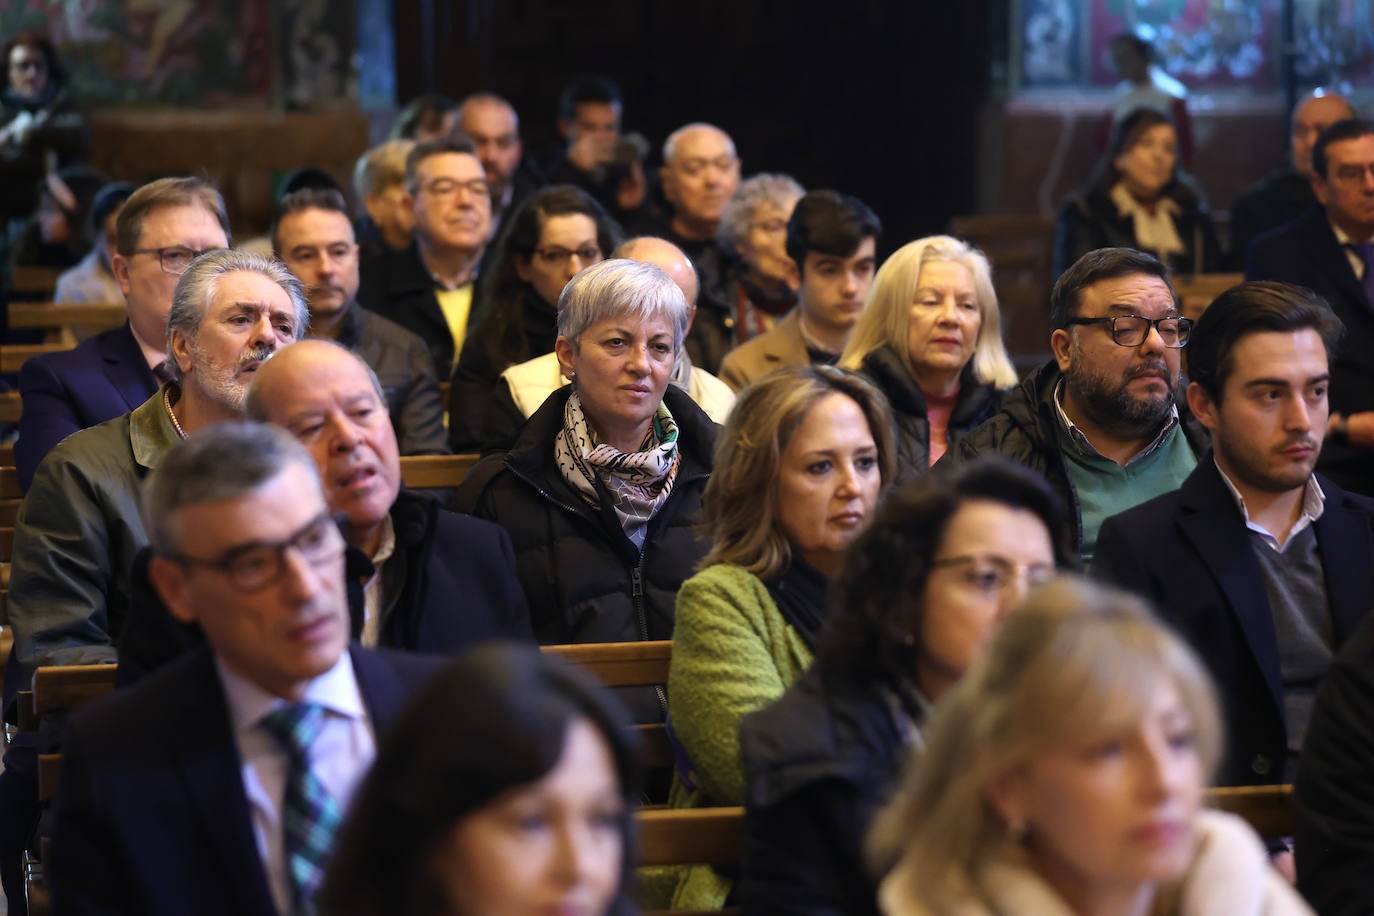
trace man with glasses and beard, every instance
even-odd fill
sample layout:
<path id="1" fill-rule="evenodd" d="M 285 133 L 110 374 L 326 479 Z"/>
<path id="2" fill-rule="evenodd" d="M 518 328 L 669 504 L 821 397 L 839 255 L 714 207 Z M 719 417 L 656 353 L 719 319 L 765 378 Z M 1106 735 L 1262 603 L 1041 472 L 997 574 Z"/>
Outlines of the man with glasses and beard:
<path id="1" fill-rule="evenodd" d="M 941 461 L 960 462 L 986 452 L 999 452 L 1042 474 L 1063 497 L 1074 525 L 1075 546 L 1086 563 L 1092 561 L 1102 520 L 1158 495 L 1177 489 L 1192 471 L 1206 446 L 1206 433 L 1180 415 L 1180 350 L 1187 344 L 1193 322 L 1182 316 L 1164 265 L 1151 255 L 1125 248 L 1105 248 L 1086 253 L 1058 278 L 1051 299 L 1053 361 L 1035 371 L 1007 397 L 1000 412 L 968 435 Z"/>
<path id="2" fill-rule="evenodd" d="M 1102 526 L 1093 572 L 1148 598 L 1209 665 L 1227 710 L 1228 754 L 1219 780 L 1222 785 L 1292 782 L 1316 690 L 1336 652 L 1369 608 L 1368 567 L 1374 552 L 1374 501 L 1345 491 L 1315 471 L 1330 408 L 1329 354 L 1342 325 L 1325 301 L 1307 289 L 1276 282 L 1252 282 L 1225 291 L 1203 314 L 1190 340 L 1188 402 L 1198 420 L 1211 431 L 1212 450 L 1178 489 L 1107 520 Z"/>

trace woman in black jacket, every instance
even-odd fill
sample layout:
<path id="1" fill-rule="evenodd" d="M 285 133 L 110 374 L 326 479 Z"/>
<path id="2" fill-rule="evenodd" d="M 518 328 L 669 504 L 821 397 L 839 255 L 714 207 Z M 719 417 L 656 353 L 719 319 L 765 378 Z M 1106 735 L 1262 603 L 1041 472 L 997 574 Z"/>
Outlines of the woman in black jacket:
<path id="1" fill-rule="evenodd" d="M 889 498 L 866 533 L 853 544 L 831 589 L 831 613 L 812 667 L 777 702 L 744 719 L 740 737 L 746 776 L 746 844 L 741 899 L 745 913 L 830 914 L 877 913 L 874 882 L 864 868 L 863 841 L 870 821 L 895 786 L 910 748 L 918 743 L 926 709 L 960 678 L 1000 618 L 1018 603 L 1030 585 L 1074 560 L 1066 547 L 1063 508 L 1039 477 L 995 457 L 968 464 L 947 480 L 926 477 Z"/>
<path id="2" fill-rule="evenodd" d="M 999 309 L 987 258 L 965 243 L 947 236 L 932 236 L 908 243 L 890 256 L 877 273 L 867 301 L 839 363 L 840 367 L 861 372 L 886 394 L 896 417 L 898 481 L 922 474 L 964 435 L 997 412 L 1006 390 L 1016 383 L 1016 373 L 1003 343 Z"/>
<path id="3" fill-rule="evenodd" d="M 1125 247 L 1154 253 L 1175 274 L 1215 273 L 1219 264 L 1219 245 L 1204 197 L 1190 179 L 1178 172 L 1177 131 L 1168 117 L 1156 111 L 1142 108 L 1125 117 L 1117 126 L 1111 144 L 1090 186 L 1066 200 L 1057 218 L 1053 270 L 1057 277 L 1084 254 L 1098 248 Z"/>
<path id="4" fill-rule="evenodd" d="M 577 188 L 565 185 L 545 188 L 531 194 L 516 213 L 496 244 L 484 277 L 479 309 L 451 379 L 449 435 L 454 452 L 482 451 L 492 444 L 481 441 L 483 412 L 488 393 L 506 368 L 552 351 L 557 333 L 557 302 L 562 289 L 577 272 L 604 259 L 622 241 L 621 229 L 593 198 Z"/>
<path id="5" fill-rule="evenodd" d="M 528 599 L 536 640 L 545 644 L 671 639 L 676 592 L 707 550 L 695 529 L 701 518 L 701 495 L 710 472 L 717 427 L 683 390 L 668 381 L 686 334 L 689 312 L 682 291 L 663 270 L 648 264 L 614 258 L 581 271 L 564 293 L 555 352 L 570 385 L 557 389 L 531 417 L 512 450 L 485 457 L 465 479 L 456 496 L 456 508 L 503 525 L 514 543 L 518 577 Z M 639 722 L 662 720 L 667 708 L 662 691 L 637 690 L 626 695 Z"/>

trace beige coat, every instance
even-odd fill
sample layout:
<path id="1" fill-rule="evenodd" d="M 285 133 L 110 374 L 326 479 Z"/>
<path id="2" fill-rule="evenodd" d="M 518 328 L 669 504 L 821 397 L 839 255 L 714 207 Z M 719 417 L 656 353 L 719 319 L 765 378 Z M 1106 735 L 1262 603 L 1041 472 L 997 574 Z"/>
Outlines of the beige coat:
<path id="1" fill-rule="evenodd" d="M 720 378 L 737 392 L 758 379 L 780 368 L 809 365 L 811 360 L 802 337 L 797 312 L 795 307 L 770 330 L 728 353 L 721 364 Z"/>

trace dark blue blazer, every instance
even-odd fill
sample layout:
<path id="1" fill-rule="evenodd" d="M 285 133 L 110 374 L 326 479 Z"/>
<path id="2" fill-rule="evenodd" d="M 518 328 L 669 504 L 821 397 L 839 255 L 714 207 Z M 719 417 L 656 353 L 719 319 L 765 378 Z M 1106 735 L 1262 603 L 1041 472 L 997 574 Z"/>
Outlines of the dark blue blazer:
<path id="1" fill-rule="evenodd" d="M 56 914 L 187 914 L 235 916 L 276 913 L 252 832 L 250 809 L 243 790 L 240 760 L 232 733 L 226 699 L 208 648 L 183 658 L 137 684 L 91 705 L 73 720 L 63 755 L 52 859 L 52 883 Z M 437 668 L 435 659 L 361 649 L 355 645 L 351 652 L 358 684 L 379 741 L 410 693 Z"/>
<path id="2" fill-rule="evenodd" d="M 1228 745 L 1219 785 L 1267 784 L 1281 782 L 1287 746 L 1278 640 L 1263 580 L 1244 521 L 1209 452 L 1180 488 L 1105 520 L 1091 572 L 1150 599 L 1163 618 L 1190 643 L 1211 670 L 1223 702 Z M 1326 497 L 1324 512 L 1314 525 L 1325 574 L 1335 648 L 1339 648 L 1374 605 L 1374 589 L 1370 589 L 1370 568 L 1374 558 L 1374 500 L 1343 491 L 1328 479 L 1318 478 Z"/>
<path id="3" fill-rule="evenodd" d="M 159 386 L 127 322 L 123 326 L 93 336 L 69 351 L 44 355 L 27 360 L 18 376 L 23 408 L 19 426 L 20 436 L 15 446 L 15 459 L 21 485 L 26 491 L 39 463 L 58 442 L 75 432 L 128 413 L 151 397 Z"/>
<path id="4" fill-rule="evenodd" d="M 1250 244 L 1245 263 L 1246 280 L 1276 280 L 1304 286 L 1323 296 L 1345 326 L 1345 332 L 1332 357 L 1330 399 L 1331 411 L 1346 414 L 1374 410 L 1374 308 L 1337 240 L 1322 206 L 1314 205 L 1295 221 L 1262 235 Z M 1344 487 L 1374 497 L 1374 453 L 1329 441 L 1324 446 L 1317 469 Z"/>

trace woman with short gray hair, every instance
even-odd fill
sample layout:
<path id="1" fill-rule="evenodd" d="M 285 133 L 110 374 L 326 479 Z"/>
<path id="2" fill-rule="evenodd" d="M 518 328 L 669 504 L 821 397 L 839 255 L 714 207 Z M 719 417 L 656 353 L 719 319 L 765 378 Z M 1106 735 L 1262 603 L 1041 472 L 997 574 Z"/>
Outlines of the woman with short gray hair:
<path id="1" fill-rule="evenodd" d="M 668 383 L 686 334 L 689 312 L 681 290 L 663 270 L 648 264 L 613 258 L 582 270 L 560 296 L 556 354 L 569 385 L 556 390 L 530 418 L 510 451 L 487 456 L 467 477 L 457 495 L 458 509 L 499 523 L 510 532 L 517 554 L 517 571 L 530 605 L 534 635 L 543 644 L 611 642 L 672 638 L 675 592 L 707 549 L 695 531 L 701 512 L 701 495 L 710 472 L 717 427 L 683 390 Z M 662 720 L 667 708 L 663 690 L 641 689 L 626 695 L 639 722 Z"/>
<path id="2" fill-rule="evenodd" d="M 800 282 L 797 266 L 788 255 L 786 249 L 787 224 L 797 201 L 806 193 L 801 185 L 786 174 L 761 173 L 742 182 L 723 210 L 719 230 L 720 246 L 735 257 L 726 270 L 725 295 L 735 319 L 733 346 L 743 343 L 770 329 L 775 319 L 781 317 L 795 305 Z"/>

